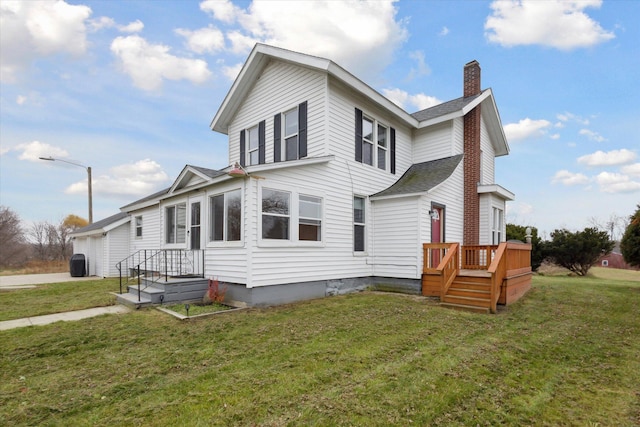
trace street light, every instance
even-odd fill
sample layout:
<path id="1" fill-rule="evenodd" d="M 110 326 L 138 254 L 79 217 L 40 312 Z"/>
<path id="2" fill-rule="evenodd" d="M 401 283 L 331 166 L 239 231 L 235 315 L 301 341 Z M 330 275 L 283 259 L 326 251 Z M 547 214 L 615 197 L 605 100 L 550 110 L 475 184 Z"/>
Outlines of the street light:
<path id="1" fill-rule="evenodd" d="M 88 202 L 89 224 L 93 223 L 92 195 L 92 172 L 91 167 L 86 166 L 81 164 L 70 161 L 49 156 L 50 157 L 39 157 L 39 159 L 49 161 L 58 161 L 77 166 L 84 168 L 87 172 L 88 178 Z"/>

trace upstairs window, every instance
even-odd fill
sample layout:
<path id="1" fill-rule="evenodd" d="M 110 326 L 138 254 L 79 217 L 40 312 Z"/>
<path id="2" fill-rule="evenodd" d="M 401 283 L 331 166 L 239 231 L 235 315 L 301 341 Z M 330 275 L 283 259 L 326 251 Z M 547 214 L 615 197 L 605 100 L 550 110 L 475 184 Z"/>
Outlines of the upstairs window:
<path id="1" fill-rule="evenodd" d="M 388 171 L 395 175 L 396 161 L 396 146 L 395 129 L 382 124 L 373 118 L 365 116 L 362 110 L 355 108 L 355 160 L 361 163 L 376 167 L 381 170 Z"/>
<path id="2" fill-rule="evenodd" d="M 305 101 L 294 108 L 283 113 L 274 115 L 274 162 L 294 160 L 300 159 L 307 156 L 307 102 Z"/>
<path id="3" fill-rule="evenodd" d="M 182 203 L 176 205 L 165 207 L 165 242 L 168 244 L 181 244 L 186 242 L 186 204 Z"/>
<path id="4" fill-rule="evenodd" d="M 248 146 L 247 155 L 248 165 L 254 165 L 259 164 L 259 147 L 258 126 L 254 126 L 246 131 L 247 135 Z"/>
<path id="5" fill-rule="evenodd" d="M 252 127 L 241 131 L 240 134 L 240 162 L 241 166 L 264 164 L 265 162 L 265 121 L 261 121 L 258 125 Z"/>
<path id="6" fill-rule="evenodd" d="M 378 124 L 377 127 L 377 165 L 379 169 L 383 170 L 387 170 L 387 156 L 388 152 L 387 147 L 388 134 L 388 130 L 385 126 Z"/>

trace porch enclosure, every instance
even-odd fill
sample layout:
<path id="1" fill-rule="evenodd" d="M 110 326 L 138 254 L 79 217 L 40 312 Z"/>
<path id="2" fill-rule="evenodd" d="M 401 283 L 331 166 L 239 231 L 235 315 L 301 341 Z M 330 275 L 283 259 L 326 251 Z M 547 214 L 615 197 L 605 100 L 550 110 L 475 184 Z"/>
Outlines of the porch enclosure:
<path id="1" fill-rule="evenodd" d="M 482 245 L 462 246 L 458 243 L 423 243 L 423 259 L 422 292 L 424 296 L 438 296 L 443 304 L 451 306 L 495 313 L 498 303 L 506 305 L 518 299 L 531 287 L 531 244 L 504 242 L 497 245 Z"/>

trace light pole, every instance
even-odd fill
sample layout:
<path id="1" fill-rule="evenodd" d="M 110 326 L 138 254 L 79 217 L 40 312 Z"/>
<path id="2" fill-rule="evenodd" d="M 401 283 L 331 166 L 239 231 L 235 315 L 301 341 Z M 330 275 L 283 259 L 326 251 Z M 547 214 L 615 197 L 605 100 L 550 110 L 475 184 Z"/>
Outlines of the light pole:
<path id="1" fill-rule="evenodd" d="M 77 166 L 84 168 L 87 172 L 88 178 L 88 204 L 89 224 L 93 223 L 92 195 L 92 172 L 91 167 L 70 161 L 49 156 L 50 157 L 39 157 L 39 159 L 49 161 L 58 161 Z"/>

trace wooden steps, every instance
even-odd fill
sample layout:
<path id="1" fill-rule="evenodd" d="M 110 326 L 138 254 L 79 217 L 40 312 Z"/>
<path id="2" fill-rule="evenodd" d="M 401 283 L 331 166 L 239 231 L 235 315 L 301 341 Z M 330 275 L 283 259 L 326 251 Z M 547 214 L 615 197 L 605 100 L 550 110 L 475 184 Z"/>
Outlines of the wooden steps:
<path id="1" fill-rule="evenodd" d="M 449 288 L 446 295 L 442 299 L 440 305 L 447 308 L 483 313 L 490 313 L 490 295 L 491 277 L 484 272 L 473 272 L 461 271 Z"/>

